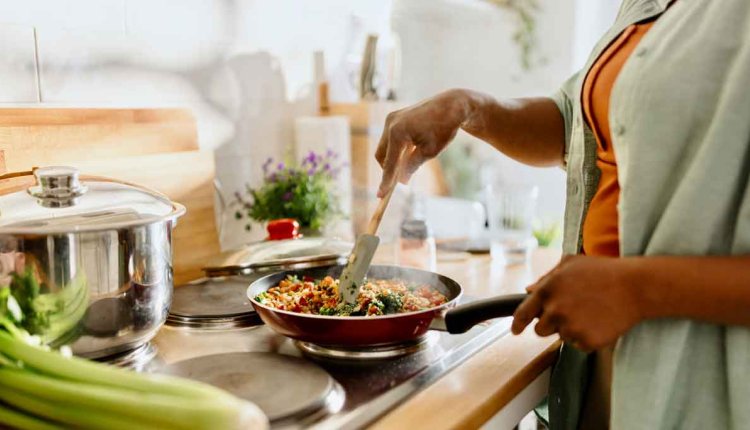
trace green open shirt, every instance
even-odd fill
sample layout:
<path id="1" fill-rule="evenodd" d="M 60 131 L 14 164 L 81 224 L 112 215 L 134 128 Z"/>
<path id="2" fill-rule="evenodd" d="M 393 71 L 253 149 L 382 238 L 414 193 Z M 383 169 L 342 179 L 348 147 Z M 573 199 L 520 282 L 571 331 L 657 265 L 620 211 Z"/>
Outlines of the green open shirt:
<path id="1" fill-rule="evenodd" d="M 624 0 L 615 23 L 595 47 L 583 71 L 587 71 L 603 49 L 629 25 L 663 13 L 627 61 L 613 86 L 609 117 L 621 191 L 618 206 L 621 255 L 727 255 L 750 254 L 750 24 L 750 0 L 679 0 L 665 12 L 668 0 Z M 662 319 L 643 322 L 620 339 L 615 350 L 613 377 L 611 421 L 613 429 L 750 429 L 750 330 L 740 327 L 722 326 L 681 319 Z M 596 140 L 582 117 L 580 97 L 584 73 L 578 73 L 566 82 L 554 98 L 564 118 L 566 130 L 567 199 L 563 251 L 568 254 L 580 253 L 582 225 L 588 204 L 596 190 L 600 174 L 596 166 Z M 549 400 L 550 423 L 553 429 L 576 429 L 588 377 L 588 356 L 565 345 L 552 375 Z"/>

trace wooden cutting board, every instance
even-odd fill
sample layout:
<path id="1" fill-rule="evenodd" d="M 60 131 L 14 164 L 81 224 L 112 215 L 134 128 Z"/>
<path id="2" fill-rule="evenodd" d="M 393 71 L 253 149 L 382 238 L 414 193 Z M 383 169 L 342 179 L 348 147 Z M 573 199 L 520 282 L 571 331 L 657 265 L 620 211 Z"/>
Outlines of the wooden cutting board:
<path id="1" fill-rule="evenodd" d="M 8 172 L 29 170 L 33 167 L 49 165 L 69 165 L 79 168 L 82 173 L 110 177 L 138 184 L 164 193 L 173 200 L 186 206 L 187 214 L 179 219 L 173 235 L 175 283 L 180 284 L 201 277 L 204 260 L 220 252 L 214 213 L 214 161 L 212 152 L 198 151 L 196 124 L 189 111 L 174 109 L 41 109 L 0 109 L 0 154 L 4 153 Z M 0 172 L 3 170 L 0 156 Z"/>
<path id="2" fill-rule="evenodd" d="M 182 109 L 123 109 L 9 108 L 0 110 L 0 151 L 6 152 L 6 167 L 9 172 L 28 170 L 32 167 L 56 164 L 62 159 L 69 160 L 109 158 L 126 156 L 198 150 L 196 123 L 190 112 Z"/>

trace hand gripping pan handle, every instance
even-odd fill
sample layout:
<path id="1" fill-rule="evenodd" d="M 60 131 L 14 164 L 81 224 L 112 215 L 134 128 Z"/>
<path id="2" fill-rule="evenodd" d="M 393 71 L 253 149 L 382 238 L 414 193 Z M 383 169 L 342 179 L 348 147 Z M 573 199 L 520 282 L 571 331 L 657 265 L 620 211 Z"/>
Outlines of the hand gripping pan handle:
<path id="1" fill-rule="evenodd" d="M 452 334 L 457 334 L 464 333 L 476 325 L 483 322 L 491 319 L 512 316 L 517 308 L 526 298 L 527 294 L 511 294 L 480 300 L 456 307 L 447 311 L 444 316 L 444 327 L 433 327 L 435 328 L 444 329 Z"/>

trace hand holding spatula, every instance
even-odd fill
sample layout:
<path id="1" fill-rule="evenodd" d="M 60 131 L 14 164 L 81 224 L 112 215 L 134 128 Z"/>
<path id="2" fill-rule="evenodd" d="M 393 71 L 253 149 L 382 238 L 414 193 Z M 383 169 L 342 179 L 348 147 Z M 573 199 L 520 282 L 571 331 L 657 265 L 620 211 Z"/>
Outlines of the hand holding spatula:
<path id="1" fill-rule="evenodd" d="M 379 238 L 376 234 L 381 221 L 402 171 L 409 150 L 406 146 L 400 154 L 392 181 L 388 185 L 387 191 L 380 200 L 368 224 L 366 231 L 357 237 L 354 248 L 348 259 L 347 265 L 344 269 L 340 278 L 339 289 L 339 294 L 343 303 L 354 304 L 358 296 L 361 285 L 368 271 L 373 258 L 379 244 Z"/>

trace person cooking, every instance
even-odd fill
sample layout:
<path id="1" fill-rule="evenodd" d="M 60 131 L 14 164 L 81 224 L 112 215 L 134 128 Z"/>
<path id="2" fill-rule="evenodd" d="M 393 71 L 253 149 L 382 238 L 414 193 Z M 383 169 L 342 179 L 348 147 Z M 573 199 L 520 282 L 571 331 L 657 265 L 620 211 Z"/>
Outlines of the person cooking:
<path id="1" fill-rule="evenodd" d="M 630 429 L 750 429 L 750 295 L 750 50 L 750 3 L 746 0 L 624 0 L 615 23 L 595 47 L 585 67 L 566 82 L 554 97 L 500 100 L 466 89 L 450 90 L 388 116 L 376 156 L 384 170 L 380 195 L 393 177 L 401 150 L 408 149 L 402 183 L 425 161 L 438 155 L 461 129 L 481 139 L 513 159 L 534 166 L 563 166 L 568 174 L 562 262 L 527 289 L 529 296 L 515 312 L 512 329 L 517 335 L 536 318 L 534 329 L 542 337 L 558 333 L 564 342 L 552 376 L 548 400 L 551 429 L 601 428 Z"/>

